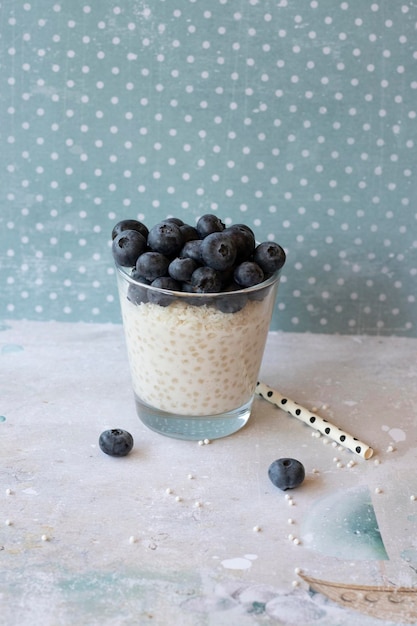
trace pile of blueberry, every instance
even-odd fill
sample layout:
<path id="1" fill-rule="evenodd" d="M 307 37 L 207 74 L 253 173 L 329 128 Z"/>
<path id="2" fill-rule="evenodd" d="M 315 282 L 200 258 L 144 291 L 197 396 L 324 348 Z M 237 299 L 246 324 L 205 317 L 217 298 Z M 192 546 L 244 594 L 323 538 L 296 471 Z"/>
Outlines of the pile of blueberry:
<path id="1" fill-rule="evenodd" d="M 164 291 L 206 294 L 211 293 L 224 293 L 248 288 L 262 283 L 283 267 L 286 257 L 283 248 L 275 242 L 264 242 L 257 245 L 253 231 L 247 225 L 237 224 L 227 227 L 215 214 L 206 214 L 199 218 L 195 226 L 188 225 L 178 218 L 168 218 L 158 223 L 150 230 L 140 221 L 131 219 L 119 221 L 114 227 L 112 233 L 112 251 L 115 262 L 120 266 L 131 269 L 130 275 L 136 283 L 130 286 L 128 298 L 136 304 L 149 300 L 165 307 L 172 302 L 172 294 L 164 295 Z M 246 300 L 243 296 L 239 299 L 219 299 L 215 305 L 225 312 L 234 312 L 244 306 Z M 140 288 L 141 283 L 157 287 L 159 291 Z"/>

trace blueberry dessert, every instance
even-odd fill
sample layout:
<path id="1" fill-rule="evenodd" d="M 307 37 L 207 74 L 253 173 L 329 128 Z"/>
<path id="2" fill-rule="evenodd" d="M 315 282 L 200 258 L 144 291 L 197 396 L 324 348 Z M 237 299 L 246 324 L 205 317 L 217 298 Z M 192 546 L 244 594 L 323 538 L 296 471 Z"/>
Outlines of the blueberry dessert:
<path id="1" fill-rule="evenodd" d="M 191 416 L 222 415 L 251 402 L 257 380 L 275 300 L 280 271 L 285 262 L 285 251 L 275 242 L 256 244 L 254 232 L 244 224 L 228 226 L 216 215 L 207 214 L 199 218 L 195 224 L 187 224 L 178 218 L 169 218 L 149 227 L 132 220 L 120 221 L 113 230 L 113 254 L 116 265 L 122 316 L 136 401 L 168 414 Z"/>
<path id="2" fill-rule="evenodd" d="M 277 242 L 263 242 L 256 245 L 255 236 L 250 227 L 244 224 L 237 224 L 227 227 L 217 215 L 205 214 L 199 218 L 195 226 L 188 224 L 175 217 L 165 219 L 150 228 L 138 220 L 130 219 L 119 221 L 112 230 L 112 252 L 116 264 L 126 269 L 134 279 L 141 283 L 159 280 L 154 286 L 164 290 L 192 293 L 227 293 L 260 285 L 279 272 L 285 263 L 286 256 L 282 247 Z M 236 312 L 240 307 L 235 303 L 227 305 L 227 296 L 220 299 L 212 298 L 209 302 L 223 312 Z M 150 301 L 167 307 L 174 299 L 165 295 L 159 298 L 155 295 Z M 139 294 L 147 291 L 132 287 L 132 302 L 140 303 Z M 261 299 L 263 294 L 257 290 L 249 299 Z M 241 297 L 242 306 L 248 301 L 248 297 Z M 203 300 L 190 299 L 198 306 Z"/>

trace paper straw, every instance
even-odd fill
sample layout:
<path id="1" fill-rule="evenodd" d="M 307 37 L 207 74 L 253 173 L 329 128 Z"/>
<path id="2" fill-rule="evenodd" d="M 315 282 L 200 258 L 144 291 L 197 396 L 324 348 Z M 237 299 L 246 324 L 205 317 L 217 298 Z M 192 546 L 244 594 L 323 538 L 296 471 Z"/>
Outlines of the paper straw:
<path id="1" fill-rule="evenodd" d="M 350 434 L 340 429 L 332 423 L 313 412 L 299 405 L 295 402 L 262 382 L 258 382 L 256 388 L 255 393 L 269 402 L 284 410 L 294 417 L 346 448 L 367 460 L 371 458 L 373 454 L 373 449 Z"/>

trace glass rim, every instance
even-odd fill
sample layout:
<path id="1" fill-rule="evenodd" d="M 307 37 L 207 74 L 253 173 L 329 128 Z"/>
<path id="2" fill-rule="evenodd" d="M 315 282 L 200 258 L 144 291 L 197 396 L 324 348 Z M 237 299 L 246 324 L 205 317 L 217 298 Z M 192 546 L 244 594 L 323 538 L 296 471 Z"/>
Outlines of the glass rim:
<path id="1" fill-rule="evenodd" d="M 122 266 L 115 262 L 115 266 L 118 274 L 130 284 L 136 286 L 161 294 L 168 294 L 178 298 L 207 299 L 214 299 L 227 296 L 232 297 L 240 295 L 253 293 L 269 287 L 279 282 L 282 271 L 282 267 L 265 280 L 253 286 L 229 291 L 213 292 L 209 292 L 205 293 L 201 292 L 191 292 L 179 291 L 157 287 L 144 283 L 139 282 L 129 274 L 129 268 L 125 266 Z"/>

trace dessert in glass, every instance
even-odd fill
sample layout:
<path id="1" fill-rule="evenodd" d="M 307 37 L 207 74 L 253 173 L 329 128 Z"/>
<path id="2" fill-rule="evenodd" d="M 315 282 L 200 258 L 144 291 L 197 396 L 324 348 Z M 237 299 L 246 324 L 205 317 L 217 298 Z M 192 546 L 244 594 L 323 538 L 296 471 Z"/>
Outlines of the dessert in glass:
<path id="1" fill-rule="evenodd" d="M 124 220 L 113 229 L 113 253 L 116 266 L 120 303 L 133 388 L 138 416 L 147 427 L 163 435 L 190 440 L 214 439 L 229 435 L 241 429 L 248 421 L 274 306 L 282 267 L 285 261 L 285 253 L 278 244 L 269 241 L 256 245 L 253 233 L 248 227 L 241 225 L 226 227 L 215 215 L 204 215 L 194 228 L 175 218 L 161 222 L 149 231 L 139 222 Z"/>

